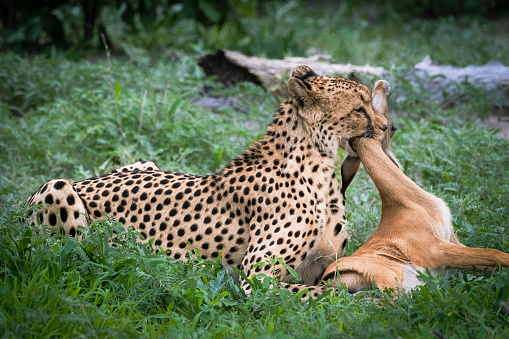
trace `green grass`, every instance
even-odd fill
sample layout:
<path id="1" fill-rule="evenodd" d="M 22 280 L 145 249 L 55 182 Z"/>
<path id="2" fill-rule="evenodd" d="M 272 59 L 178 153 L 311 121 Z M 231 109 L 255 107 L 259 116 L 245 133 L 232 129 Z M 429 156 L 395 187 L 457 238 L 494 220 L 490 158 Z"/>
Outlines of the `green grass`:
<path id="1" fill-rule="evenodd" d="M 17 191 L 21 180 L 26 191 L 19 192 L 18 199 L 29 194 L 40 183 L 52 177 L 83 178 L 106 173 L 119 166 L 141 160 L 152 159 L 162 168 L 199 174 L 211 173 L 218 170 L 247 147 L 250 142 L 263 133 L 263 129 L 276 106 L 275 100 L 253 85 L 242 85 L 234 94 L 242 93 L 236 104 L 243 113 L 224 109 L 220 114 L 215 114 L 191 103 L 190 98 L 201 96 L 204 85 L 217 86 L 208 81 L 204 81 L 195 59 L 184 55 L 177 62 L 150 64 L 139 64 L 141 62 L 103 61 L 93 65 L 87 61 L 73 62 L 63 59 L 24 59 L 8 54 L 2 56 L 2 65 L 12 78 L 19 79 L 18 89 L 13 89 L 5 82 L 4 94 L 23 97 L 25 105 L 6 100 L 0 113 L 2 119 L 0 144 L 2 156 L 0 194 Z M 49 81 L 53 76 L 56 68 L 57 77 Z M 215 90 L 224 95 L 229 92 Z"/>
<path id="2" fill-rule="evenodd" d="M 27 226 L 21 219 L 28 211 L 19 204 L 47 180 L 58 177 L 79 180 L 140 160 L 153 160 L 161 169 L 200 174 L 215 173 L 262 134 L 277 104 L 272 94 L 248 84 L 225 90 L 203 77 L 195 62 L 198 56 L 217 47 L 235 48 L 247 53 L 273 57 L 305 55 L 308 49 L 332 54 L 336 61 L 394 67 L 393 94 L 390 105 L 398 130 L 393 139 L 393 148 L 408 177 L 449 203 L 459 238 L 467 246 L 492 247 L 509 253 L 509 142 L 481 126 L 477 117 L 492 113 L 495 96 L 460 83 L 460 92 L 450 98 L 454 108 L 447 110 L 433 102 L 422 87 L 412 87 L 400 78 L 403 72 L 428 54 L 439 62 L 459 65 L 480 64 L 495 58 L 508 64 L 509 44 L 501 22 L 488 22 L 479 18 L 445 19 L 434 21 L 408 20 L 384 13 L 384 9 L 360 11 L 347 8 L 311 16 L 306 9 L 293 4 L 273 9 L 263 19 L 242 19 L 243 31 L 234 25 L 205 29 L 187 21 L 123 38 L 125 54 L 121 58 L 72 61 L 63 54 L 52 57 L 21 57 L 6 53 L 0 55 L 0 323 L 0 332 L 5 337 L 290 337 L 433 337 L 432 330 L 453 338 L 501 338 L 509 336 L 509 317 L 498 305 L 509 300 L 509 272 L 489 273 L 451 272 L 437 276 L 423 275 L 426 285 L 396 299 L 380 291 L 351 296 L 342 288 L 316 301 L 300 302 L 300 296 L 275 288 L 272 277 L 252 281 L 254 293 L 247 297 L 218 263 L 195 258 L 186 263 L 167 259 L 163 253 L 153 253 L 135 240 L 137 235 L 111 220 L 93 223 L 81 242 L 53 233 L 45 227 Z M 377 226 L 381 210 L 377 190 L 362 168 L 347 192 L 347 213 L 351 238 L 347 248 L 348 255 L 360 246 Z M 225 108 L 211 111 L 191 103 L 204 96 L 233 97 L 235 109 Z M 117 248 L 107 245 L 117 241 Z"/>

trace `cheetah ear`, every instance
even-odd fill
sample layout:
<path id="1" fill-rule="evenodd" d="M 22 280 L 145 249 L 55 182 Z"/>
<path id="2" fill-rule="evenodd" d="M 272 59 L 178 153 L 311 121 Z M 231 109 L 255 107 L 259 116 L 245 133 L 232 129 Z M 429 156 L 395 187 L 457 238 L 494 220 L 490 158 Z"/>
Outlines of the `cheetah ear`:
<path id="1" fill-rule="evenodd" d="M 288 81 L 288 90 L 290 94 L 297 102 L 301 107 L 307 106 L 312 104 L 313 102 L 312 94 L 310 86 L 299 79 L 292 76 Z"/>
<path id="2" fill-rule="evenodd" d="M 299 79 L 303 81 L 307 80 L 309 78 L 314 77 L 318 77 L 318 76 L 312 69 L 307 66 L 299 66 L 294 69 L 291 76 Z"/>
<path id="3" fill-rule="evenodd" d="M 347 155 L 343 162 L 341 169 L 342 185 L 341 192 L 344 198 L 345 194 L 347 188 L 354 178 L 359 168 L 361 162 L 360 157 L 357 156 Z"/>

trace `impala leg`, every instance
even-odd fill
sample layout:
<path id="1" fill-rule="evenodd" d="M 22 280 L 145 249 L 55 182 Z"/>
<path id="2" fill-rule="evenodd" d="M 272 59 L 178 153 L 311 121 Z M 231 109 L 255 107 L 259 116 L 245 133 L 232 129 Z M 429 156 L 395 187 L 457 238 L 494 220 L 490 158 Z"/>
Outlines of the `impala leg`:
<path id="1" fill-rule="evenodd" d="M 438 246 L 436 250 L 431 252 L 435 267 L 444 266 L 451 268 L 471 269 L 474 267 L 480 268 L 489 267 L 509 267 L 509 254 L 500 251 L 495 249 L 487 248 L 472 248 L 443 241 Z"/>

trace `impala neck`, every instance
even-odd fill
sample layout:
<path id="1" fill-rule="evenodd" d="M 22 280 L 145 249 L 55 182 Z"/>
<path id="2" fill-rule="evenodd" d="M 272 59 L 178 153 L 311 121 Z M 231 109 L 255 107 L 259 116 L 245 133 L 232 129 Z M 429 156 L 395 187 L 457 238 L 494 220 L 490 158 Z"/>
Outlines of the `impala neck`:
<path id="1" fill-rule="evenodd" d="M 407 200 L 419 199 L 420 192 L 424 192 L 396 166 L 384 152 L 380 142 L 374 139 L 363 138 L 358 141 L 357 152 L 364 166 L 366 171 L 373 181 L 379 191 L 383 205 L 387 205 L 404 204 Z"/>

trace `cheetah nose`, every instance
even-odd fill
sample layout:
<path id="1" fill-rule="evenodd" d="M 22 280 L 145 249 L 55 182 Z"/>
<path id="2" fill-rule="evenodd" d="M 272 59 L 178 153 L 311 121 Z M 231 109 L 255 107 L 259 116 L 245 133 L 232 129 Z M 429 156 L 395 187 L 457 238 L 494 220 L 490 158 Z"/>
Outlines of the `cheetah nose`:
<path id="1" fill-rule="evenodd" d="M 382 128 L 381 126 L 381 130 L 385 132 L 388 128 L 387 124 L 386 126 L 385 124 Z"/>

